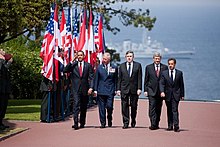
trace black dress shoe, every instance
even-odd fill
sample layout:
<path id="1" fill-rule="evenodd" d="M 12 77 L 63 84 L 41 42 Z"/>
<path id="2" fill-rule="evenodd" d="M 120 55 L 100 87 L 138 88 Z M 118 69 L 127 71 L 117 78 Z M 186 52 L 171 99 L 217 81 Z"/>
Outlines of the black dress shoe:
<path id="1" fill-rule="evenodd" d="M 160 128 L 155 126 L 154 126 L 150 126 L 149 129 L 152 130 L 156 130 Z"/>
<path id="2" fill-rule="evenodd" d="M 169 127 L 165 130 L 170 131 L 174 130 L 173 129 L 173 127 Z"/>
<path id="3" fill-rule="evenodd" d="M 179 127 L 175 127 L 174 130 L 174 132 L 180 132 Z"/>
<path id="4" fill-rule="evenodd" d="M 2 124 L 0 125 L 6 127 L 4 128 L 9 128 L 9 126 Z"/>
<path id="5" fill-rule="evenodd" d="M 134 121 L 132 124 L 131 122 L 131 127 L 134 128 L 136 124 Z"/>
<path id="6" fill-rule="evenodd" d="M 110 121 L 108 121 L 108 127 L 112 127 L 112 122 Z"/>
<path id="7" fill-rule="evenodd" d="M 128 125 L 125 125 L 121 128 L 126 129 L 128 128 Z"/>
<path id="8" fill-rule="evenodd" d="M 100 127 L 101 129 L 105 128 L 105 125 L 101 125 Z"/>
<path id="9" fill-rule="evenodd" d="M 84 125 L 80 125 L 80 128 L 84 128 L 85 126 Z"/>
<path id="10" fill-rule="evenodd" d="M 6 129 L 5 126 L 1 125 L 0 126 L 0 130 L 5 130 Z"/>
<path id="11" fill-rule="evenodd" d="M 73 127 L 76 131 L 77 130 L 80 128 L 76 125 L 72 125 L 72 129 Z"/>

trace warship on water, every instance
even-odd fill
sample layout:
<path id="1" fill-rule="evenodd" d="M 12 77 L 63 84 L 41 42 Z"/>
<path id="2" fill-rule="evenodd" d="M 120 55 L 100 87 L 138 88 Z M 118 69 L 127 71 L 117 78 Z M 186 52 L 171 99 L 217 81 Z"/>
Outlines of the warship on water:
<path id="1" fill-rule="evenodd" d="M 157 52 L 159 52 L 162 56 L 164 58 L 168 58 L 172 57 L 179 58 L 192 58 L 195 53 L 195 49 L 189 50 L 174 51 L 169 49 L 170 48 L 164 48 L 162 43 L 155 40 L 152 41 L 150 36 L 147 36 L 145 32 L 142 39 L 142 43 L 135 43 L 128 39 L 129 40 L 124 40 L 122 44 L 120 43 L 114 43 L 116 44 L 110 43 L 107 45 L 109 49 L 113 49 L 116 50 L 117 53 L 119 53 L 120 58 L 124 58 L 125 57 L 125 53 L 129 50 L 132 50 L 134 53 L 135 58 L 152 58 L 154 53 Z"/>

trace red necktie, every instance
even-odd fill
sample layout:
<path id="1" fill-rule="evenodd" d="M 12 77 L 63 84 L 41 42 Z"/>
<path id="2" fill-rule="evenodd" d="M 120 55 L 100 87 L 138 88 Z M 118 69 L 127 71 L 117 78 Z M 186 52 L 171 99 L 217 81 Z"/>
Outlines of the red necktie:
<path id="1" fill-rule="evenodd" d="M 81 78 L 82 76 L 82 63 L 80 61 L 79 72 Z"/>
<path id="2" fill-rule="evenodd" d="M 156 66 L 156 74 L 158 78 L 159 76 L 159 68 L 157 64 Z"/>

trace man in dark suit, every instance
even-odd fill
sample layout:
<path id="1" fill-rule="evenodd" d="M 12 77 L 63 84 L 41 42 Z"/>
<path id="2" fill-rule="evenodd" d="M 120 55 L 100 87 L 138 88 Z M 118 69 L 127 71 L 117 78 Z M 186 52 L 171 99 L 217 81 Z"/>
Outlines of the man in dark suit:
<path id="1" fill-rule="evenodd" d="M 142 68 L 140 63 L 134 61 L 134 55 L 133 51 L 127 51 L 126 54 L 126 62 L 122 63 L 119 68 L 118 86 L 117 95 L 121 96 L 122 115 L 123 119 L 123 129 L 127 129 L 129 124 L 130 119 L 129 106 L 131 106 L 131 127 L 134 128 L 136 124 L 137 107 L 138 99 L 141 93 L 142 87 Z"/>
<path id="2" fill-rule="evenodd" d="M 170 131 L 173 130 L 173 126 L 174 126 L 174 130 L 175 132 L 179 132 L 179 115 L 178 108 L 179 102 L 180 100 L 184 100 L 184 84 L 183 75 L 182 71 L 175 69 L 176 63 L 176 59 L 174 58 L 169 58 L 168 61 L 169 70 L 164 71 L 162 72 L 162 76 L 160 81 L 160 85 L 161 97 L 165 97 L 165 100 L 167 108 L 168 125 L 168 129 L 166 130 Z"/>
<path id="3" fill-rule="evenodd" d="M 148 128 L 151 130 L 155 130 L 159 128 L 159 124 L 161 113 L 162 104 L 163 98 L 161 98 L 159 88 L 159 82 L 161 75 L 162 71 L 167 70 L 168 68 L 167 66 L 161 63 L 161 57 L 160 53 L 156 52 L 155 54 L 154 52 L 153 59 L 154 63 L 147 65 L 145 69 L 145 73 L 144 88 L 144 95 L 147 96 L 148 96 L 149 102 L 149 116 L 151 124 L 152 125 Z"/>
<path id="4" fill-rule="evenodd" d="M 13 62 L 12 55 L 8 54 L 6 54 L 1 48 L 0 53 L 0 130 L 3 130 L 10 127 L 3 124 L 3 120 L 5 116 L 8 103 L 9 95 L 11 91 L 10 76 L 9 68 Z M 9 56 L 11 57 L 8 57 Z"/>
<path id="5" fill-rule="evenodd" d="M 101 125 L 100 128 L 105 128 L 106 124 L 106 109 L 107 111 L 108 127 L 112 127 L 112 119 L 113 107 L 114 97 L 116 93 L 117 80 L 118 72 L 117 66 L 114 65 L 110 63 L 110 59 L 111 59 L 110 53 L 106 53 L 108 52 L 104 53 L 102 61 L 102 64 L 98 66 L 97 70 L 96 70 L 94 86 L 94 96 L 97 96 L 97 101 L 99 109 L 99 113 L 100 121 Z"/>
<path id="6" fill-rule="evenodd" d="M 71 72 L 70 78 L 71 78 L 72 89 L 73 99 L 73 113 L 74 125 L 71 127 L 74 128 L 76 131 L 78 128 L 78 116 L 80 112 L 80 128 L 84 128 L 86 121 L 87 104 L 88 102 L 89 96 L 92 92 L 94 74 L 93 73 L 92 65 L 84 61 L 84 58 L 85 56 L 83 51 L 78 51 L 76 54 L 76 55 L 73 60 L 75 62 L 71 62 L 64 68 L 64 72 Z M 75 61 L 77 57 L 78 61 Z"/>

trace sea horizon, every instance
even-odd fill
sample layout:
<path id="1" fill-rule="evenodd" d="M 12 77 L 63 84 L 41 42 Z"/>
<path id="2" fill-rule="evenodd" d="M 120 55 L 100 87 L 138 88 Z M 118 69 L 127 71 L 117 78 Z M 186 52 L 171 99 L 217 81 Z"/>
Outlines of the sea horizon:
<path id="1" fill-rule="evenodd" d="M 159 6 L 150 8 L 152 16 L 156 16 L 157 20 L 153 30 L 148 32 L 148 34 L 152 39 L 163 43 L 163 46 L 175 51 L 184 50 L 195 50 L 195 54 L 189 59 L 177 59 L 177 64 L 176 68 L 182 70 L 184 75 L 185 89 L 185 99 L 190 100 L 204 100 L 211 101 L 220 100 L 220 63 L 219 65 L 220 59 L 219 57 L 220 53 L 220 16 L 217 14 L 220 14 L 220 6 L 189 6 L 176 6 L 175 7 L 169 6 Z M 117 24 L 121 30 L 117 35 L 113 35 L 109 32 L 105 32 L 106 42 L 122 43 L 124 40 L 129 39 L 133 42 L 137 43 L 141 43 L 142 39 L 143 28 L 125 27 L 121 26 L 120 23 L 115 20 L 112 24 Z M 144 74 L 145 66 L 153 62 L 153 59 L 140 59 L 136 58 L 134 59 L 142 64 L 143 74 L 144 78 Z M 167 59 L 162 59 L 162 63 L 167 64 Z M 121 59 L 121 62 L 125 61 L 125 59 Z M 143 94 L 140 96 L 143 97 Z"/>

